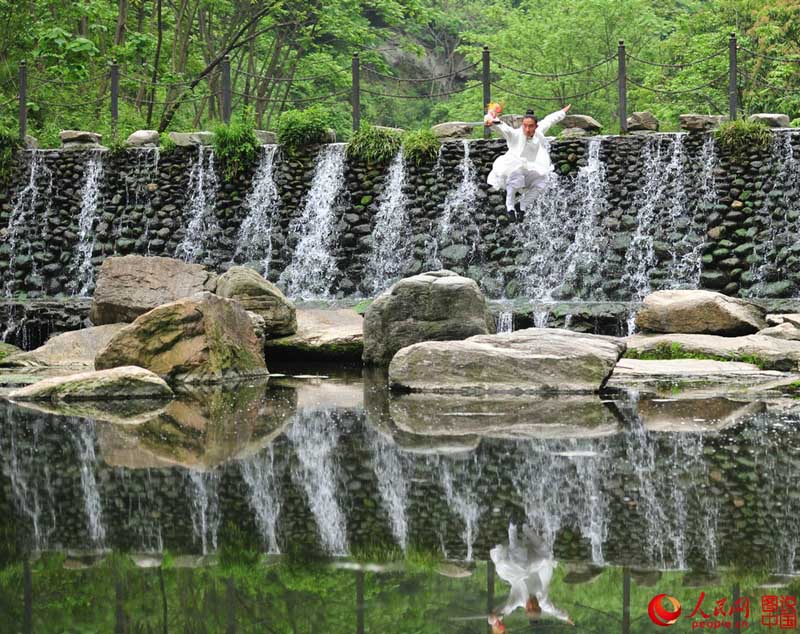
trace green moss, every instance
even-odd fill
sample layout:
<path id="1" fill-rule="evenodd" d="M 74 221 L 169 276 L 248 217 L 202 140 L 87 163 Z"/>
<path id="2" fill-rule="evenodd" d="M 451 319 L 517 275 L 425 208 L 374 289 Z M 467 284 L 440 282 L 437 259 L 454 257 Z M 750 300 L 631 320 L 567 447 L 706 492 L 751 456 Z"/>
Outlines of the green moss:
<path id="1" fill-rule="evenodd" d="M 296 154 L 304 147 L 322 142 L 328 128 L 331 127 L 332 119 L 330 111 L 320 104 L 316 104 L 304 110 L 288 110 L 283 112 L 279 119 L 277 127 L 277 137 L 279 142 L 289 154 Z"/>
<path id="2" fill-rule="evenodd" d="M 404 133 L 402 140 L 402 147 L 405 160 L 418 165 L 425 163 L 431 163 L 437 159 L 441 145 L 439 138 L 428 128 Z"/>
<path id="3" fill-rule="evenodd" d="M 353 310 L 359 314 L 363 315 L 367 310 L 374 300 L 372 299 L 366 299 L 359 301 L 354 307 L 353 305 Z"/>
<path id="4" fill-rule="evenodd" d="M 17 135 L 5 130 L 0 130 L 0 184 L 4 185 L 8 183 L 13 171 L 16 152 L 23 147 Z"/>
<path id="5" fill-rule="evenodd" d="M 254 130 L 254 125 L 249 113 L 245 113 L 241 118 L 232 122 L 228 125 L 217 126 L 214 130 L 214 139 L 213 143 L 215 156 L 220 165 L 224 179 L 231 182 L 253 164 L 258 151 L 259 143 Z"/>
<path id="6" fill-rule="evenodd" d="M 173 153 L 177 148 L 177 146 L 172 140 L 167 132 L 162 132 L 160 135 L 159 145 L 160 147 L 160 154 L 165 156 Z"/>
<path id="7" fill-rule="evenodd" d="M 380 128 L 369 125 L 364 125 L 353 134 L 347 146 L 347 156 L 352 159 L 363 161 L 369 163 L 381 164 L 389 162 L 397 153 L 401 146 L 401 133 L 390 129 Z"/>
<path id="8" fill-rule="evenodd" d="M 733 355 L 729 357 L 717 355 L 712 355 L 686 350 L 680 343 L 674 342 L 662 342 L 651 350 L 642 351 L 634 349 L 628 349 L 624 355 L 625 358 L 645 360 L 662 360 L 685 359 L 712 360 L 720 361 L 749 363 L 757 366 L 761 370 L 766 369 L 769 364 L 766 360 L 756 355 Z"/>
<path id="9" fill-rule="evenodd" d="M 772 135 L 768 127 L 760 121 L 749 121 L 745 119 L 736 120 L 722 123 L 714 132 L 715 138 L 721 149 L 733 155 L 740 155 L 750 150 L 767 150 L 772 142 Z"/>

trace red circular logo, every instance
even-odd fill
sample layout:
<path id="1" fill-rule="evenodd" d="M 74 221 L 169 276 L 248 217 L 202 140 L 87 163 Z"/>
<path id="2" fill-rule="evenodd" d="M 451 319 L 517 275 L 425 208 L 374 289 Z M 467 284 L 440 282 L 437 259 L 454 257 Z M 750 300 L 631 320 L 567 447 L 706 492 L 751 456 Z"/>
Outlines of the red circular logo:
<path id="1" fill-rule="evenodd" d="M 650 602 L 648 608 L 648 614 L 653 623 L 660 626 L 665 627 L 672 625 L 676 622 L 681 612 L 681 604 L 676 598 L 662 593 L 654 597 Z M 665 608 L 663 600 L 665 598 L 671 603 L 673 610 L 671 611 Z"/>

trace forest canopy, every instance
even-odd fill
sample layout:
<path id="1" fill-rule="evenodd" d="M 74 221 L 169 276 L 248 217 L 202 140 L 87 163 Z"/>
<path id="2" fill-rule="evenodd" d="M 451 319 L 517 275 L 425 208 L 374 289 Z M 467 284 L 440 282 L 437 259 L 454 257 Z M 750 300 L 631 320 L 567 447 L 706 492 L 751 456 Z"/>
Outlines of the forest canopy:
<path id="1" fill-rule="evenodd" d="M 594 116 L 608 133 L 619 131 L 617 41 L 625 40 L 628 111 L 651 110 L 662 122 L 662 129 L 675 129 L 680 112 L 728 114 L 728 41 L 734 31 L 739 41 L 737 91 L 742 112 L 779 112 L 800 117 L 800 4 L 785 0 L 694 0 L 666 3 L 649 0 L 564 0 L 556 4 L 530 0 L 493 0 L 457 2 L 450 0 L 313 0 L 304 4 L 282 0 L 78 0 L 71 2 L 0 0 L 0 97 L 3 129 L 17 131 L 19 65 L 27 62 L 28 129 L 45 144 L 56 144 L 58 130 L 69 128 L 111 133 L 109 66 L 116 60 L 120 75 L 119 134 L 126 135 L 136 129 L 182 130 L 210 128 L 222 118 L 222 60 L 230 59 L 233 113 L 251 112 L 257 128 L 274 129 L 281 111 L 324 103 L 341 137 L 351 130 L 351 66 L 353 53 L 359 52 L 362 122 L 415 129 L 446 120 L 478 121 L 482 115 L 481 62 L 484 45 L 491 55 L 492 98 L 505 101 L 507 113 L 533 108 L 543 115 L 571 101 L 574 111 Z"/>

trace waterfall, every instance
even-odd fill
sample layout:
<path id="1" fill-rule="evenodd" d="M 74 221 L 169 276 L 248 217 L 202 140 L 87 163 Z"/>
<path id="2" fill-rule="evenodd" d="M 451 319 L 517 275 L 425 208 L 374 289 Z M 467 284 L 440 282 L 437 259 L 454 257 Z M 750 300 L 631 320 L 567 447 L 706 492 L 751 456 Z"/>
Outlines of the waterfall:
<path id="1" fill-rule="evenodd" d="M 292 468 L 292 478 L 304 490 L 317 525 L 322 543 L 328 553 L 334 555 L 346 555 L 348 550 L 346 519 L 338 501 L 337 486 L 339 479 L 339 467 L 335 454 L 338 444 L 339 434 L 333 412 L 325 410 L 324 411 L 299 412 L 287 435 L 294 447 L 298 463 Z"/>
<path id="2" fill-rule="evenodd" d="M 115 237 L 120 237 L 123 233 L 128 233 L 130 237 L 136 238 L 141 237 L 142 242 L 146 245 L 146 253 L 150 255 L 150 227 L 154 215 L 152 203 L 152 193 L 151 188 L 157 179 L 160 156 L 160 148 L 140 148 L 133 150 L 130 155 L 135 157 L 132 162 L 131 169 L 125 176 L 125 207 L 140 212 L 142 219 L 141 236 L 139 236 L 140 226 L 127 224 L 117 227 L 115 231 Z"/>
<path id="3" fill-rule="evenodd" d="M 203 472 L 189 470 L 188 475 L 191 491 L 192 512 L 191 519 L 195 538 L 200 540 L 203 555 L 216 550 L 218 530 L 221 518 L 219 506 L 219 487 L 220 475 L 217 471 Z"/>
<path id="4" fill-rule="evenodd" d="M 279 480 L 276 474 L 273 446 L 271 446 L 260 456 L 254 456 L 240 462 L 241 472 L 244 480 L 248 486 L 250 504 L 255 514 L 256 522 L 269 553 L 274 554 L 281 553 L 277 540 L 277 522 L 281 508 Z"/>
<path id="5" fill-rule="evenodd" d="M 53 173 L 46 164 L 43 152 L 32 150 L 30 155 L 28 180 L 26 184 L 16 195 L 13 200 L 11 213 L 9 217 L 6 241 L 9 251 L 9 266 L 5 274 L 4 295 L 8 297 L 12 296 L 15 289 L 15 276 L 17 259 L 20 254 L 21 243 L 31 231 L 31 225 L 37 217 L 45 216 L 49 211 L 52 199 L 53 183 Z M 29 239 L 27 245 L 27 256 L 30 257 L 31 248 Z M 45 205 L 45 211 L 37 210 L 39 205 Z M 31 260 L 31 264 L 35 267 L 35 261 Z"/>
<path id="6" fill-rule="evenodd" d="M 388 516 L 393 536 L 400 547 L 405 552 L 408 545 L 408 518 L 407 514 L 410 483 L 407 473 L 409 467 L 403 456 L 394 444 L 390 442 L 375 430 L 371 430 L 368 442 L 372 456 L 371 461 L 377 480 L 379 493 Z"/>
<path id="7" fill-rule="evenodd" d="M 94 273 L 92 258 L 95 243 L 94 224 L 98 214 L 98 208 L 100 201 L 100 189 L 103 178 L 103 151 L 94 151 L 87 163 L 84 172 L 84 182 L 81 192 L 80 214 L 78 220 L 78 242 L 72 266 L 74 284 L 78 295 L 87 296 L 94 286 Z"/>
<path id="8" fill-rule="evenodd" d="M 501 311 L 496 318 L 496 330 L 497 334 L 508 334 L 513 332 L 513 311 Z"/>
<path id="9" fill-rule="evenodd" d="M 301 216 L 292 220 L 289 227 L 289 245 L 296 241 L 291 262 L 281 275 L 280 279 L 289 297 L 305 299 L 329 297 L 338 271 L 337 262 L 333 252 L 336 246 L 337 234 L 336 210 L 345 185 L 345 157 L 346 143 L 327 144 L 321 151 Z"/>
<path id="10" fill-rule="evenodd" d="M 280 199 L 274 174 L 274 163 L 278 148 L 276 144 L 262 146 L 262 156 L 254 176 L 252 186 L 243 204 L 247 214 L 240 227 L 234 259 L 247 261 L 260 260 L 262 276 L 268 276 L 272 252 L 272 238 L 273 226 L 279 220 Z"/>
<path id="11" fill-rule="evenodd" d="M 441 480 L 449 508 L 462 520 L 464 527 L 462 538 L 466 546 L 466 560 L 470 562 L 473 558 L 473 547 L 478 531 L 478 522 L 482 512 L 477 489 L 477 483 L 481 476 L 482 465 L 478 460 L 477 455 L 472 455 L 468 460 L 457 462 L 443 458 L 440 465 Z"/>
<path id="12" fill-rule="evenodd" d="M 215 210 L 215 203 L 219 182 L 216 174 L 213 150 L 207 146 L 199 145 L 197 156 L 190 167 L 188 190 L 187 213 L 189 220 L 183 239 L 177 246 L 175 256 L 188 262 L 197 262 L 202 254 L 209 238 L 219 230 L 216 223 Z"/>
<path id="13" fill-rule="evenodd" d="M 95 471 L 97 460 L 94 448 L 94 425 L 87 420 L 75 419 L 73 421 L 77 428 L 74 438 L 76 445 L 79 464 L 85 511 L 87 516 L 87 527 L 90 540 L 96 547 L 102 547 L 105 539 L 105 529 L 103 524 L 102 507 Z"/>
<path id="14" fill-rule="evenodd" d="M 367 265 L 368 287 L 372 293 L 377 295 L 399 279 L 412 261 L 413 253 L 412 235 L 409 229 L 411 221 L 407 206 L 408 200 L 404 190 L 406 183 L 406 172 L 402 149 L 400 149 L 389 166 L 386 187 L 382 195 L 378 211 L 375 216 L 372 234 L 372 247 Z"/>
<path id="15" fill-rule="evenodd" d="M 459 260 L 466 259 L 470 260 L 478 254 L 480 243 L 480 233 L 475 217 L 479 188 L 476 168 L 470 156 L 469 139 L 462 139 L 463 155 L 457 169 L 459 181 L 456 187 L 449 190 L 445 197 L 442 210 L 436 226 L 431 228 L 432 234 L 426 246 L 428 260 L 435 269 L 442 268 L 442 250 L 450 246 L 463 247 L 464 257 L 459 256 L 451 259 Z M 437 163 L 437 171 L 441 169 L 441 164 Z M 438 180 L 442 179 L 444 175 L 440 172 Z"/>
<path id="16" fill-rule="evenodd" d="M 685 133 L 679 133 L 667 144 L 670 150 L 668 163 L 664 163 L 661 139 L 657 137 L 648 138 L 643 147 L 640 163 L 643 165 L 644 183 L 635 196 L 633 205 L 637 214 L 637 226 L 626 253 L 624 271 L 621 282 L 623 287 L 627 289 L 633 302 L 639 302 L 651 292 L 651 274 L 657 263 L 655 242 L 659 226 L 658 211 L 666 207 L 672 209 L 671 201 L 675 197 L 684 198 L 685 192 L 683 173 L 684 147 Z M 631 335 L 635 329 L 635 310 L 632 310 L 628 320 L 628 331 Z M 679 213 L 686 200 L 676 202 L 678 211 L 672 213 Z M 670 187 L 673 182 L 677 183 L 678 187 Z"/>
<path id="17" fill-rule="evenodd" d="M 594 137 L 588 142 L 586 166 L 580 168 L 570 187 L 553 175 L 548 179 L 545 189 L 532 198 L 526 209 L 524 221 L 515 229 L 516 239 L 522 246 L 521 250 L 527 259 L 518 269 L 517 276 L 524 296 L 546 303 L 560 297 L 573 297 L 582 292 L 588 300 L 601 285 L 598 275 L 605 239 L 601 224 L 608 207 L 607 197 L 606 168 L 600 156 L 603 137 Z M 536 327 L 545 327 L 548 316 L 546 310 L 535 315 Z"/>

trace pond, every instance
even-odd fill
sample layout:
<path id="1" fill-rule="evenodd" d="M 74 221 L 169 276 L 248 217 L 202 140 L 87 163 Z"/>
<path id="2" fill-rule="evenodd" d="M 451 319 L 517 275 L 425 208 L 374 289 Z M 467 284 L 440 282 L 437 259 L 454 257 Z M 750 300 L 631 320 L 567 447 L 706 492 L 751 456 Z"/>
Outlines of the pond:
<path id="1" fill-rule="evenodd" d="M 0 402 L 0 614 L 8 632 L 488 632 L 487 613 L 503 608 L 514 590 L 508 563 L 536 570 L 545 595 L 540 619 L 530 622 L 523 605 L 505 618 L 508 631 L 664 632 L 647 613 L 651 600 L 662 592 L 679 601 L 683 611 L 673 631 L 687 631 L 698 623 L 742 619 L 753 632 L 781 627 L 768 597 L 795 597 L 800 586 L 794 577 L 800 533 L 800 403 L 788 398 L 756 399 L 743 395 L 673 391 L 558 398 L 391 395 L 382 376 L 338 371 L 325 376 L 273 376 L 268 381 L 185 392 L 165 406 L 132 402 L 110 406 L 75 404 L 59 409 Z M 528 555 L 515 556 L 515 533 Z M 736 598 L 748 611 L 729 615 Z"/>

